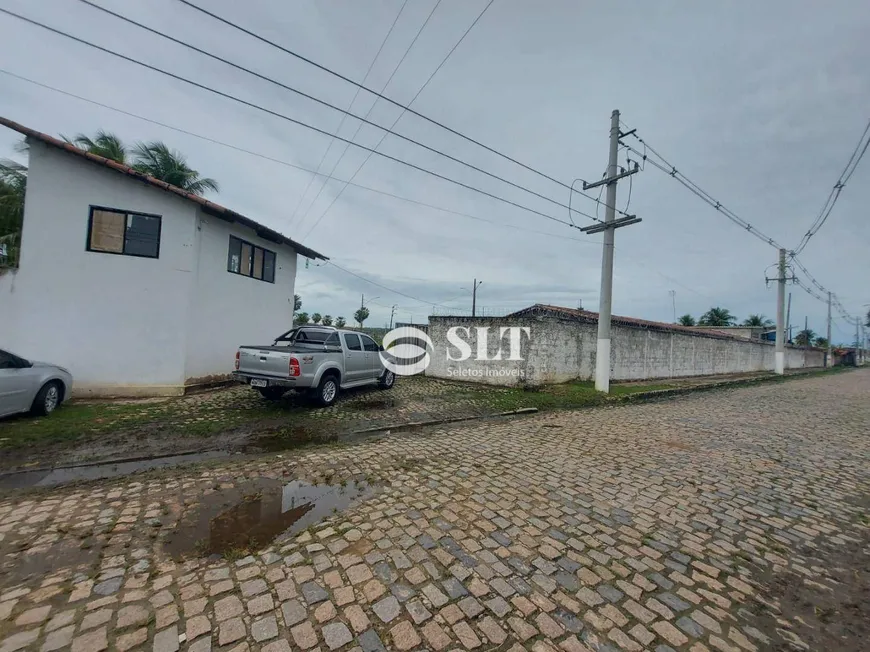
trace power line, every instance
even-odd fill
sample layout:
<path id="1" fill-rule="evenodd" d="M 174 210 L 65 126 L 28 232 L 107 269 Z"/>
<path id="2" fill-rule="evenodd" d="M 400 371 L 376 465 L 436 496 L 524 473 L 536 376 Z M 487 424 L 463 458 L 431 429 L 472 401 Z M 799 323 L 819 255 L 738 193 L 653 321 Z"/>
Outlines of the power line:
<path id="1" fill-rule="evenodd" d="M 228 143 L 134 113 L 69 92 L 22 76 L 0 68 L 0 73 L 60 94 L 158 126 L 265 160 L 309 173 L 315 176 L 327 176 L 325 174 L 300 165 L 279 159 Z M 354 182 L 348 182 L 351 186 L 402 201 L 489 224 L 500 227 L 513 229 L 518 231 L 573 241 L 592 246 L 598 246 L 587 238 L 575 238 L 499 222 L 425 202 Z M 568 227 L 572 225 L 566 221 L 560 222 Z M 345 179 L 335 179 L 345 183 Z"/>
<path id="2" fill-rule="evenodd" d="M 870 120 L 867 125 L 842 173 L 833 187 L 820 213 L 791 255 L 800 254 L 813 236 L 817 233 L 827 220 L 837 201 L 841 192 L 852 175 L 866 152 L 870 143 L 870 137 L 864 142 L 870 130 Z"/>
<path id="3" fill-rule="evenodd" d="M 675 179 L 694 194 L 707 203 L 730 220 L 764 242 L 778 249 L 784 248 L 772 238 L 766 235 L 748 222 L 729 209 L 682 173 L 655 150 L 650 144 L 635 133 L 631 134 L 661 161 L 661 163 L 632 147 L 624 144 L 628 150 L 641 157 L 644 162 L 648 162 L 658 169 Z"/>
<path id="4" fill-rule="evenodd" d="M 412 105 L 438 72 L 492 4 L 494 0 L 490 0 L 487 4 L 450 50 L 408 103 L 409 108 Z M 347 188 L 346 183 L 339 191 L 314 224 L 305 234 L 306 239 L 322 220 Z M 351 177 L 353 181 L 371 157 L 370 153 L 359 165 Z M 394 129 L 406 112 L 404 108 L 390 125 L 390 130 Z M 439 0 L 418 33 L 417 38 L 419 36 L 429 19 L 440 4 Z M 401 60 L 382 89 L 386 89 L 402 62 Z M 386 137 L 387 133 L 385 131 L 373 149 L 378 149 Z M 416 41 L 415 37 L 405 54 L 406 55 Z M 373 110 L 377 101 L 377 97 L 370 110 Z M 569 199 L 569 221 L 570 217 L 570 197 Z"/>
<path id="5" fill-rule="evenodd" d="M 365 151 L 373 152 L 382 157 L 449 182 L 459 186 L 548 219 L 565 224 L 564 221 L 547 214 L 514 202 L 409 162 L 372 149 L 346 139 L 309 124 L 208 86 L 108 49 L 0 7 L 0 12 L 12 16 L 108 54 L 146 68 L 214 94 L 231 100 L 322 134 L 351 144 Z"/>
<path id="6" fill-rule="evenodd" d="M 262 74 L 223 58 L 122 15 L 87 0 L 79 0 L 80 2 L 184 47 L 244 72 L 327 107 L 340 112 L 393 135 L 401 139 L 507 184 L 563 208 L 568 206 L 542 194 L 506 179 L 421 142 L 393 131 L 323 100 Z M 332 143 L 336 139 L 379 155 L 428 172 L 432 172 L 364 146 L 321 129 L 218 91 L 126 56 L 5 10 L 0 10 L 7 13 L 113 55 L 192 84 L 234 100 L 243 102 L 251 106 L 317 131 L 332 138 Z M 574 212 L 594 220 L 592 216 L 573 208 Z"/>
<path id="7" fill-rule="evenodd" d="M 425 29 L 440 4 L 441 0 L 437 1 L 396 64 L 381 90 L 383 91 L 387 89 L 401 66 Z M 349 148 L 347 144 L 338 159 L 336 160 L 314 199 L 306 212 L 306 216 L 311 211 L 317 200 L 321 196 L 333 174 L 344 158 Z M 326 209 L 304 235 L 302 239 L 306 239 L 341 195 L 347 186 L 346 183 L 329 204 Z M 369 117 L 377 104 L 378 100 L 376 97 L 366 113 L 365 118 Z M 351 181 L 355 178 L 359 170 L 372 155 L 370 152 L 352 176 Z M 354 142 L 364 123 L 360 122 L 351 138 Z M 384 131 L 379 142 L 374 148 L 376 150 L 387 134 Z M 388 128 L 392 130 L 395 126 L 395 122 Z M 357 88 L 357 94 L 362 89 Z"/>
<path id="8" fill-rule="evenodd" d="M 239 31 L 342 80 L 366 91 L 387 102 L 476 145 L 498 156 L 561 186 L 566 189 L 572 190 L 569 185 L 474 139 L 382 94 L 300 54 L 264 37 L 233 22 L 201 7 L 188 0 L 177 0 L 189 7 Z M 593 200 L 595 198 L 576 189 L 572 191 Z"/>
<path id="9" fill-rule="evenodd" d="M 407 5 L 408 0 L 404 0 L 402 5 L 385 36 L 381 43 L 364 76 L 363 83 L 365 83 L 395 27 L 404 10 Z M 304 191 L 301 195 L 293 212 L 288 223 L 288 228 L 293 224 L 303 201 L 312 185 L 317 175 L 313 173 Z M 334 137 L 330 141 L 315 169 L 319 172 L 335 141 Z M 335 131 L 336 135 L 340 132 L 347 118 L 348 113 L 343 113 L 338 126 Z M 352 108 L 361 90 L 357 88 L 348 106 L 348 112 Z"/>
<path id="10" fill-rule="evenodd" d="M 450 308 L 452 307 L 429 301 L 423 300 L 403 292 L 387 286 L 362 276 L 343 267 L 330 260 L 328 264 L 357 278 L 385 290 L 424 304 L 443 307 L 444 308 Z"/>

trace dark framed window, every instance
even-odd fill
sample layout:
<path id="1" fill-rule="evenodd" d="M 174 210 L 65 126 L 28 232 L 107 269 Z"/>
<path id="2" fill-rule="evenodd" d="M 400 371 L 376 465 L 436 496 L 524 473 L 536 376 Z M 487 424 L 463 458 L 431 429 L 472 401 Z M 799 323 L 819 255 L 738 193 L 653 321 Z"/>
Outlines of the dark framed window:
<path id="1" fill-rule="evenodd" d="M 369 337 L 365 335 L 360 335 L 363 345 L 365 351 L 370 351 L 377 352 L 381 349 L 374 340 Z"/>
<path id="2" fill-rule="evenodd" d="M 361 351 L 362 349 L 359 336 L 355 334 L 347 334 L 347 333 L 343 335 L 345 341 L 345 345 L 348 350 L 357 351 Z"/>
<path id="3" fill-rule="evenodd" d="M 233 236 L 229 236 L 227 271 L 233 273 L 273 283 L 275 278 L 276 260 L 276 253 Z"/>
<path id="4" fill-rule="evenodd" d="M 159 258 L 162 216 L 135 212 L 98 206 L 90 206 L 86 251 L 152 258 Z"/>

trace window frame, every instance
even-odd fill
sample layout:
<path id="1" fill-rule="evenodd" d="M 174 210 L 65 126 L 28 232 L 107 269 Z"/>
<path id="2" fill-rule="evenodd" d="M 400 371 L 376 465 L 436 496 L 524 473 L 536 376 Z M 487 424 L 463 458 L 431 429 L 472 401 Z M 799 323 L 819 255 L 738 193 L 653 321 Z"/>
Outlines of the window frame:
<path id="1" fill-rule="evenodd" d="M 359 351 L 360 353 L 364 352 L 364 348 L 362 342 L 357 333 L 342 333 L 342 338 L 343 344 L 345 349 L 349 351 Z M 356 337 L 359 343 L 360 347 L 359 349 L 355 349 L 351 348 L 348 344 L 348 337 Z"/>
<path id="2" fill-rule="evenodd" d="M 367 335 L 363 333 L 358 333 L 363 345 L 363 350 L 367 352 L 378 352 L 381 350 L 380 347 L 374 339 Z M 372 343 L 370 344 L 375 348 L 366 348 L 367 341 Z"/>
<path id="3" fill-rule="evenodd" d="M 228 241 L 226 272 L 259 281 L 274 284 L 277 271 L 277 252 L 255 244 L 236 235 L 230 234 Z M 233 239 L 239 242 L 239 271 L 235 271 L 231 266 L 231 256 Z M 243 262 L 241 254 L 246 244 L 250 249 L 250 265 L 249 263 L 250 274 L 246 274 L 242 272 Z M 272 255 L 272 280 L 268 279 L 265 274 L 267 253 Z M 258 249 L 262 254 L 261 258 L 260 277 L 255 276 L 255 268 L 254 263 Z"/>
<path id="4" fill-rule="evenodd" d="M 86 251 L 96 253 L 151 259 L 159 259 L 162 239 L 162 215 L 97 205 L 89 205 L 88 225 L 86 239 Z M 122 243 L 122 251 L 118 252 L 92 248 L 91 244 L 94 214 L 95 211 L 105 211 L 124 215 L 124 231 Z M 125 251 L 127 242 L 127 217 L 133 215 L 151 218 L 157 218 L 158 222 L 157 237 L 157 247 L 155 255 L 151 255 L 135 253 L 129 253 Z"/>

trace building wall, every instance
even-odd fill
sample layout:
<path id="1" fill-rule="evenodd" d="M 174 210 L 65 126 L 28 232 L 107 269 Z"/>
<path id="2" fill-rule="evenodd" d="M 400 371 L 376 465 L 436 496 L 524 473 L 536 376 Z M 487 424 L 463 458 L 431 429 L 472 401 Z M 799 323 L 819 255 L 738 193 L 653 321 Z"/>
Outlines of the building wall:
<path id="1" fill-rule="evenodd" d="M 240 344 L 269 344 L 279 335 L 292 328 L 293 302 L 297 255 L 292 247 L 260 239 L 252 229 L 200 212 L 198 216 L 199 234 L 198 263 L 191 301 L 191 317 L 187 334 L 187 352 L 184 370 L 184 384 L 191 385 L 222 379 L 232 372 L 235 352 Z M 275 284 L 227 272 L 229 240 L 230 234 L 276 253 Z"/>
<path id="2" fill-rule="evenodd" d="M 77 393 L 167 393 L 182 385 L 184 378 L 184 352 L 190 290 L 195 266 L 195 208 L 191 203 L 154 188 L 121 178 L 121 174 L 35 141 L 31 146 L 19 270 L 0 276 L 0 345 L 25 357 L 59 364 L 71 370 Z M 86 251 L 90 205 L 95 205 L 162 215 L 160 258 L 153 259 Z"/>
<path id="3" fill-rule="evenodd" d="M 429 334 L 436 349 L 426 375 L 502 385 L 528 384 L 533 385 L 592 379 L 594 374 L 597 339 L 597 324 L 558 319 L 553 317 L 491 318 L 430 317 Z M 758 341 L 637 328 L 614 324 L 612 328 L 611 380 L 642 380 L 774 370 L 774 345 Z M 469 341 L 476 352 L 475 326 L 490 326 L 491 334 L 506 326 L 527 326 L 530 330 L 530 340 L 522 349 L 523 360 L 477 361 L 474 357 L 462 362 L 448 361 L 447 330 L 454 326 L 470 327 Z M 824 366 L 824 352 L 816 349 L 805 350 L 787 347 L 787 368 L 820 367 Z M 497 351 L 496 342 L 489 341 L 489 358 Z M 449 346 L 452 355 L 456 356 L 456 348 Z M 506 338 L 502 348 L 507 351 Z"/>

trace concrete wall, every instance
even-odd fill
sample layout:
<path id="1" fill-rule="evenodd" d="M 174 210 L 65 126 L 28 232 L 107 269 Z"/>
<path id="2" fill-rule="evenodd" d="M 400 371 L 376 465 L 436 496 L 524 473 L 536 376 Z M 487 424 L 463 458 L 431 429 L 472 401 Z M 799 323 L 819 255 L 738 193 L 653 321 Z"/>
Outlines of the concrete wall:
<path id="1" fill-rule="evenodd" d="M 189 299 L 195 266 L 195 205 L 170 194 L 124 178 L 116 172 L 35 141 L 31 145 L 19 270 L 0 277 L 0 345 L 28 358 L 51 362 L 70 368 L 78 392 L 111 393 L 116 386 L 130 385 L 134 393 L 167 393 L 183 384 L 185 341 Z M 160 258 L 145 258 L 86 251 L 90 205 L 162 215 Z"/>
<path id="2" fill-rule="evenodd" d="M 279 335 L 292 328 L 293 302 L 297 257 L 292 247 L 260 239 L 252 229 L 199 212 L 198 218 L 200 226 L 198 260 L 195 282 L 191 299 L 191 317 L 187 333 L 187 350 L 184 372 L 185 384 L 189 385 L 218 380 L 232 371 L 235 352 L 240 344 L 269 344 Z M 230 234 L 276 253 L 275 283 L 270 283 L 228 272 L 227 263 Z"/>
<path id="3" fill-rule="evenodd" d="M 547 317 L 493 318 L 430 317 L 429 334 L 436 349 L 426 375 L 504 385 L 557 383 L 576 379 L 591 380 L 594 376 L 597 330 L 597 324 Z M 611 380 L 641 380 L 774 370 L 774 345 L 768 343 L 743 339 L 614 325 L 612 329 Z M 498 327 L 523 326 L 530 328 L 530 340 L 522 346 L 522 360 L 477 361 L 474 356 L 462 362 L 449 361 L 448 352 L 456 358 L 457 350 L 447 342 L 447 330 L 454 326 L 468 327 L 471 333 L 466 339 L 476 352 L 476 327 L 489 326 L 492 334 L 498 333 Z M 824 351 L 787 347 L 787 368 L 820 367 L 824 366 Z M 488 357 L 492 358 L 498 349 L 498 342 L 488 341 Z M 506 354 L 508 346 L 506 337 L 502 347 Z"/>
<path id="4" fill-rule="evenodd" d="M 71 369 L 76 395 L 162 395 L 182 393 L 185 386 L 224 377 L 232 371 L 234 353 L 239 344 L 267 343 L 291 327 L 296 263 L 295 249 L 260 239 L 252 230 L 205 214 L 193 203 L 37 141 L 31 145 L 20 267 L 0 276 L 0 347 L 31 359 L 49 361 Z M 162 216 L 159 258 L 145 258 L 86 251 L 89 210 L 91 204 Z M 226 272 L 230 233 L 276 252 L 276 276 L 274 284 Z"/>

